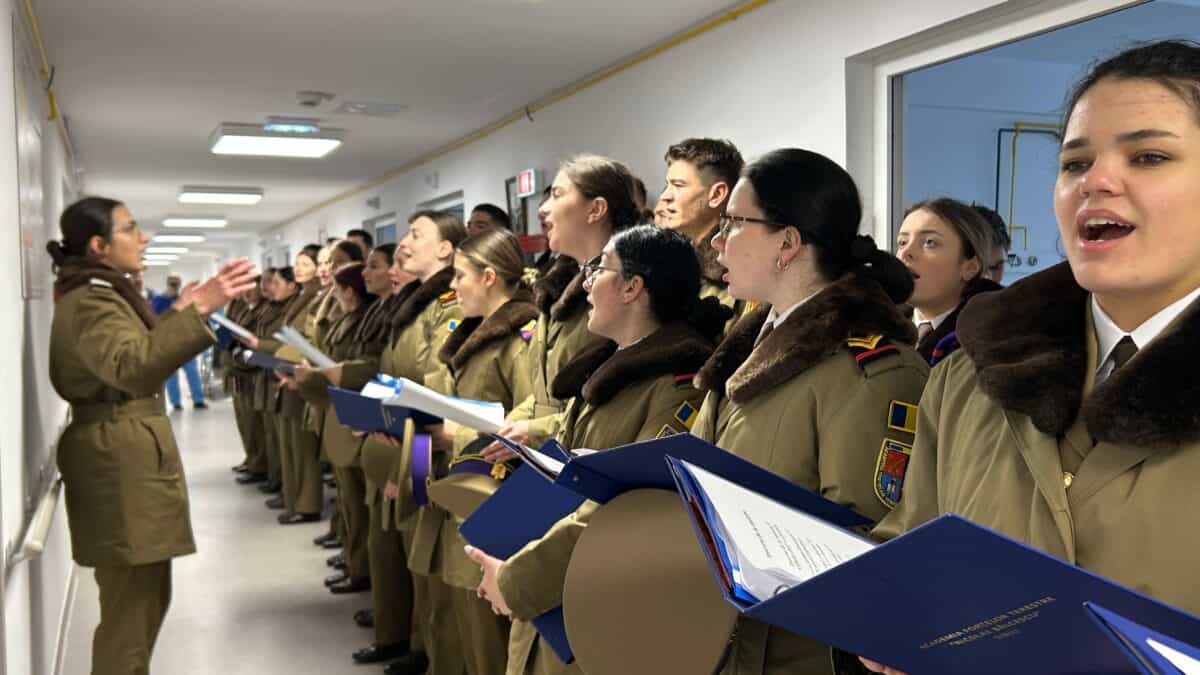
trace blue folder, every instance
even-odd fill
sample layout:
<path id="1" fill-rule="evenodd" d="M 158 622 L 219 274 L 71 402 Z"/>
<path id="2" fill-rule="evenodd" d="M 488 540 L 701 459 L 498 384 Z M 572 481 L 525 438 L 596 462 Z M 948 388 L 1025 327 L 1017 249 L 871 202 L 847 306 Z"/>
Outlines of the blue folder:
<path id="1" fill-rule="evenodd" d="M 400 406 L 384 405 L 381 400 L 361 395 L 359 392 L 331 386 L 328 389 L 339 422 L 350 429 L 371 433 L 377 432 L 388 434 L 397 438 L 402 438 L 404 434 L 404 422 L 411 416 L 417 425 L 434 424 L 442 423 L 441 419 L 427 415 L 418 411 Z"/>
<path id="2" fill-rule="evenodd" d="M 296 364 L 297 363 L 277 358 L 270 354 L 251 350 L 246 358 L 246 363 L 264 369 L 272 371 L 278 370 L 293 375 Z"/>
<path id="3" fill-rule="evenodd" d="M 1141 675 L 1179 675 L 1184 672 L 1171 663 L 1164 655 L 1150 645 L 1149 641 L 1153 640 L 1195 660 L 1200 660 L 1200 648 L 1179 641 L 1171 637 L 1150 629 L 1093 603 L 1086 603 L 1085 608 L 1089 616 L 1126 656 Z"/>
<path id="4" fill-rule="evenodd" d="M 576 510 L 584 502 L 582 497 L 545 480 L 530 466 L 520 466 L 460 527 L 460 533 L 468 543 L 494 557 L 506 559 L 520 550 L 528 543 L 544 535 L 553 524 Z M 575 660 L 567 639 L 562 607 L 558 607 L 535 618 L 532 622 L 541 636 L 565 664 Z"/>
<path id="5" fill-rule="evenodd" d="M 702 546 L 726 599 L 746 616 L 913 673 L 960 673 L 1007 675 L 1135 673 L 1125 655 L 1095 627 L 1082 606 L 1091 601 L 1192 644 L 1200 643 L 1199 619 L 952 514 L 937 519 L 760 603 L 749 602 L 729 590 L 717 555 L 708 544 Z M 702 529 L 696 509 L 685 509 L 699 533 Z"/>
<path id="6" fill-rule="evenodd" d="M 233 333 L 229 329 L 211 322 L 210 326 L 214 332 L 217 340 L 217 348 L 224 350 L 229 349 L 236 341 Z"/>
<path id="7" fill-rule="evenodd" d="M 642 488 L 675 489 L 675 481 L 666 461 L 667 456 L 685 461 L 722 476 L 735 483 L 844 528 L 868 526 L 872 521 L 839 504 L 826 499 L 754 464 L 690 434 L 677 434 L 663 438 L 630 444 L 591 454 L 572 458 L 563 469 L 556 482 L 560 485 L 599 503 L 605 503 L 626 491 Z"/>

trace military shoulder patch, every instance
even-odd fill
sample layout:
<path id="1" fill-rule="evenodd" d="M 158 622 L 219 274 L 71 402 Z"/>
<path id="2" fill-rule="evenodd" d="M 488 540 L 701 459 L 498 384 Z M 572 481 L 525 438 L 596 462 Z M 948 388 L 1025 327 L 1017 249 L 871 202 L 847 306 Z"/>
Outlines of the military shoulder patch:
<path id="1" fill-rule="evenodd" d="M 520 336 L 527 344 L 531 341 L 535 335 L 537 326 L 537 319 L 532 319 L 520 328 L 519 331 Z"/>
<path id="2" fill-rule="evenodd" d="M 444 305 L 449 304 L 457 299 L 456 291 L 450 290 L 445 293 L 441 294 L 438 298 L 439 304 Z"/>
<path id="3" fill-rule="evenodd" d="M 102 279 L 96 278 L 89 278 L 89 284 L 93 286 L 97 286 L 112 289 L 114 285 L 110 282 Z"/>
<path id="4" fill-rule="evenodd" d="M 913 404 L 896 400 L 890 401 L 888 416 L 888 428 L 894 430 L 915 434 L 916 428 L 916 419 L 918 410 L 918 406 Z"/>
<path id="5" fill-rule="evenodd" d="M 447 324 L 447 328 L 448 332 L 452 332 L 456 330 L 460 324 L 459 320 L 455 319 L 450 319 Z"/>
<path id="6" fill-rule="evenodd" d="M 685 401 L 677 408 L 674 414 L 674 418 L 688 430 L 690 431 L 698 414 L 698 410 Z"/>
<path id="7" fill-rule="evenodd" d="M 677 434 L 682 433 L 675 429 L 668 424 L 664 424 L 658 433 L 655 438 L 658 439 Z"/>
<path id="8" fill-rule="evenodd" d="M 871 363 L 892 354 L 899 353 L 896 345 L 881 335 L 857 336 L 847 339 L 846 343 L 849 350 L 854 357 L 857 364 L 864 368 Z"/>
<path id="9" fill-rule="evenodd" d="M 894 509 L 901 500 L 904 481 L 912 450 L 912 446 L 890 438 L 884 438 L 877 460 L 873 482 L 875 493 L 882 503 L 890 509 Z"/>

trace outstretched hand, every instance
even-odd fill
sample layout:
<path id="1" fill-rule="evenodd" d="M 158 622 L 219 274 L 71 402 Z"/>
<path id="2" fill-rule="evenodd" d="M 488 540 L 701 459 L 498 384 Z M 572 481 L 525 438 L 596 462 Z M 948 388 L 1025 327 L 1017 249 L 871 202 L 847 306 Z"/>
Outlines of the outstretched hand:
<path id="1" fill-rule="evenodd" d="M 869 671 L 886 675 L 907 675 L 902 671 L 901 671 L 887 667 L 879 663 L 860 657 L 860 660 Z"/>
<path id="2" fill-rule="evenodd" d="M 180 297 L 173 306 L 180 311 L 190 305 L 194 306 L 200 314 L 206 316 L 227 304 L 240 294 L 248 291 L 254 287 L 258 274 L 253 263 L 245 258 L 237 258 L 225 265 L 218 274 L 201 284 L 190 283 L 181 290 Z"/>

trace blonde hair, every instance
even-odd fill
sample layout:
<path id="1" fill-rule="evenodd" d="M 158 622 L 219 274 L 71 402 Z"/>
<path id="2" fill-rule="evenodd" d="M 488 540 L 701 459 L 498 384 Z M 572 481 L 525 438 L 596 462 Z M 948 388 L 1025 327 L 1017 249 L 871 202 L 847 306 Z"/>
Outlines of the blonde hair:
<path id="1" fill-rule="evenodd" d="M 521 247 L 518 239 L 511 231 L 499 229 L 490 229 L 468 238 L 460 244 L 455 255 L 462 255 L 472 266 L 481 271 L 491 267 L 509 289 L 515 289 L 521 284 L 525 270 Z"/>

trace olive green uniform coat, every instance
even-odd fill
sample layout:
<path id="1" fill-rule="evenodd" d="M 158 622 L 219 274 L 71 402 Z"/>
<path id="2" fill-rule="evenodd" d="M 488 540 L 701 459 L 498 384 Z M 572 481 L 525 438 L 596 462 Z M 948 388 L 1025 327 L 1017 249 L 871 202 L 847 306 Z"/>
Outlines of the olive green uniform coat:
<path id="1" fill-rule="evenodd" d="M 587 330 L 588 317 L 586 292 L 583 288 L 583 275 L 576 261 L 561 255 L 535 287 L 535 302 L 541 313 L 529 352 L 530 367 L 534 370 L 533 394 L 508 414 L 510 421 L 529 420 L 529 445 L 537 447 L 557 434 L 566 402 L 553 397 L 550 388 L 559 370 L 584 346 L 598 339 Z"/>
<path id="2" fill-rule="evenodd" d="M 888 427 L 893 405 L 918 403 L 929 367 L 909 345 L 915 341 L 915 329 L 874 281 L 848 275 L 808 300 L 756 346 L 758 335 L 769 314 L 769 305 L 756 308 L 735 325 L 697 377 L 697 385 L 709 390 L 692 432 L 710 442 L 877 521 L 889 511 L 888 495 L 878 484 L 877 469 L 888 448 L 911 448 L 912 431 Z M 723 673 L 730 675 L 803 674 L 833 673 L 832 652 L 827 646 L 752 620 L 739 617 Z"/>
<path id="3" fill-rule="evenodd" d="M 997 292 L 975 298 L 962 313 L 958 331 L 963 348 L 933 370 L 917 419 L 917 437 L 899 507 L 876 527 L 877 537 L 891 538 L 949 511 L 1190 613 L 1200 613 L 1200 586 L 1195 580 L 1200 550 L 1181 541 L 1181 533 L 1194 532 L 1200 497 L 1193 485 L 1200 463 L 1200 395 L 1190 363 L 1200 336 L 1200 305 L 1194 303 L 1120 369 L 1096 386 L 1098 355 L 1088 293 L 1077 285 L 1065 262 Z"/>
<path id="4" fill-rule="evenodd" d="M 287 511 L 304 514 L 317 514 L 321 512 L 323 495 L 321 471 L 319 461 L 319 436 L 304 427 L 305 403 L 299 393 L 282 386 L 276 386 L 276 421 L 279 444 L 284 503 Z M 304 331 L 309 309 L 319 293 L 319 288 L 315 282 L 304 288 L 292 301 L 284 317 L 284 324 L 298 331 Z M 282 345 L 273 352 L 277 358 L 298 362 L 303 355 L 292 346 Z"/>
<path id="5" fill-rule="evenodd" d="M 536 328 L 537 309 L 528 290 L 524 290 L 484 320 L 477 317 L 464 320 L 445 343 L 439 353 L 439 358 L 449 369 L 452 379 L 449 388 L 454 396 L 500 403 L 507 410 L 532 393 L 532 374 L 525 352 Z M 462 520 L 447 513 L 441 521 L 438 536 L 441 561 L 441 579 L 453 589 L 452 604 L 466 660 L 467 670 L 472 675 L 487 675 L 503 672 L 509 639 L 509 622 L 507 618 L 493 614 L 489 603 L 477 597 L 476 590 L 482 578 L 479 566 L 468 558 L 464 549 L 466 542 L 457 532 Z M 462 451 L 479 437 L 475 430 L 461 427 L 455 437 L 455 461 L 466 459 Z"/>
<path id="6" fill-rule="evenodd" d="M 686 433 L 693 418 L 681 411 L 698 408 L 704 394 L 692 385 L 692 376 L 712 352 L 712 344 L 684 324 L 670 324 L 621 352 L 608 340 L 594 342 L 560 370 L 554 382 L 552 394 L 569 401 L 557 439 L 567 448 L 600 450 L 677 433 Z M 549 647 L 542 643 L 529 621 L 541 614 L 562 605 L 564 581 L 573 549 L 597 504 L 588 501 L 574 514 L 557 523 L 544 537 L 529 544 L 505 562 L 498 577 L 500 589 L 515 618 L 509 649 L 508 675 L 580 672 L 576 666 L 563 664 Z"/>
<path id="7" fill-rule="evenodd" d="M 101 620 L 93 638 L 92 673 L 148 673 L 151 652 L 170 600 L 170 559 L 195 552 L 187 491 L 180 455 L 160 395 L 165 379 L 216 339 L 195 308 L 163 313 L 152 329 L 109 281 L 94 279 L 69 291 L 56 303 L 50 338 L 49 375 L 56 392 L 71 405 L 72 419 L 58 441 L 57 463 L 64 482 L 73 558 L 79 565 L 94 567 L 100 592 Z M 148 305 L 141 315 L 150 316 Z"/>

